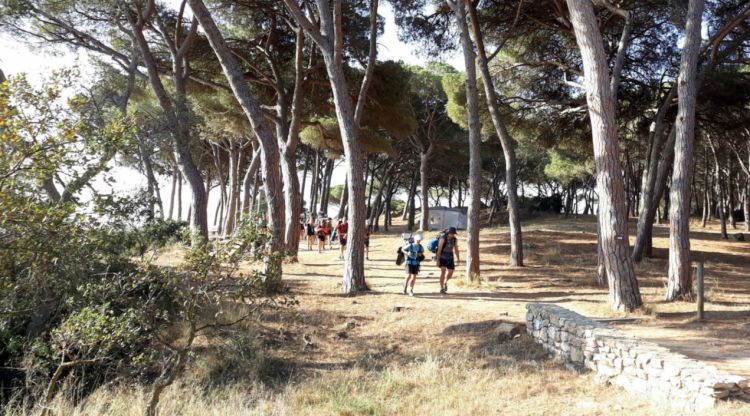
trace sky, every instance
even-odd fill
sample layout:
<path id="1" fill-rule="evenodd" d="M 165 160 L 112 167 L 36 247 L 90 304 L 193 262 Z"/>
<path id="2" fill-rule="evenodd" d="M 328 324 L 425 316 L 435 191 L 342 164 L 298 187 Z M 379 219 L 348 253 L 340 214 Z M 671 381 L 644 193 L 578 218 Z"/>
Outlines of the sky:
<path id="1" fill-rule="evenodd" d="M 54 70 L 67 67 L 80 66 L 84 79 L 87 73 L 86 68 L 91 56 L 85 51 L 74 51 L 62 46 L 52 53 L 52 51 L 35 45 L 29 45 L 18 41 L 4 33 L 0 33 L 0 69 L 8 76 L 24 72 L 32 83 L 38 83 Z M 382 2 L 378 14 L 385 19 L 384 33 L 378 38 L 378 60 L 400 60 L 408 64 L 419 65 L 427 63 L 427 57 L 418 53 L 420 47 L 402 42 L 398 39 L 398 31 L 392 9 L 388 3 Z M 93 183 L 94 188 L 101 192 L 127 193 L 143 188 L 146 182 L 142 175 L 134 173 L 133 169 L 115 166 L 111 172 L 116 182 L 112 185 L 106 184 L 100 179 Z M 443 61 L 459 69 L 464 69 L 463 58 L 458 52 L 444 57 Z M 171 178 L 159 177 L 162 197 L 166 205 L 170 190 Z M 344 184 L 345 176 L 342 163 L 339 163 L 334 171 L 332 185 Z M 212 209 L 218 202 L 218 192 L 212 192 L 213 197 L 209 202 L 209 213 L 214 214 Z M 189 205 L 189 192 L 183 192 L 183 206 Z M 169 2 L 179 4 L 179 0 L 169 0 Z"/>
<path id="2" fill-rule="evenodd" d="M 49 50 L 27 45 L 16 40 L 6 34 L 2 33 L 0 37 L 0 68 L 8 75 L 24 72 L 33 80 L 39 79 L 54 69 L 79 64 L 84 66 L 89 58 L 88 54 L 84 51 L 73 52 L 63 47 L 64 51 L 56 51 L 57 55 L 52 55 Z M 418 55 L 418 46 L 404 43 L 398 39 L 398 31 L 391 6 L 387 3 L 383 3 L 379 10 L 379 15 L 385 19 L 384 33 L 378 38 L 378 60 L 401 60 L 409 64 L 419 65 L 426 63 L 427 57 Z M 444 57 L 444 61 L 460 69 L 464 68 L 463 57 L 458 54 L 454 54 Z"/>

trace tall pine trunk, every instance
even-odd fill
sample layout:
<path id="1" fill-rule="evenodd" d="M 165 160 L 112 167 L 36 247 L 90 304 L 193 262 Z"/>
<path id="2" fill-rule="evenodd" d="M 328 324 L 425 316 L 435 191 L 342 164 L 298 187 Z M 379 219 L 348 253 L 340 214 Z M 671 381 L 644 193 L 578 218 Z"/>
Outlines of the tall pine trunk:
<path id="1" fill-rule="evenodd" d="M 256 102 L 244 78 L 244 74 L 231 52 L 208 10 L 201 0 L 188 0 L 195 17 L 200 23 L 209 42 L 220 63 L 224 73 L 237 100 L 247 117 L 260 144 L 261 160 L 261 170 L 263 174 L 265 195 L 267 203 L 267 212 L 268 226 L 272 234 L 270 245 L 273 254 L 264 261 L 264 283 L 266 290 L 273 292 L 280 289 L 282 272 L 281 265 L 281 259 L 275 254 L 283 252 L 284 246 L 284 233 L 283 218 L 284 214 L 282 182 L 280 178 L 280 157 L 278 145 L 275 138 L 266 124 L 265 118 L 260 108 Z"/>
<path id="2" fill-rule="evenodd" d="M 356 107 L 353 105 L 345 75 L 343 63 L 344 43 L 343 12 L 342 0 L 334 0 L 332 12 L 328 0 L 315 0 L 319 22 L 314 24 L 300 8 L 297 0 L 283 0 L 294 19 L 316 43 L 323 57 L 331 88 L 346 161 L 345 165 L 349 188 L 348 203 L 349 242 L 346 249 L 345 264 L 342 279 L 342 288 L 345 293 L 354 294 L 361 290 L 367 290 L 364 272 L 364 236 L 366 224 L 365 201 L 365 184 L 363 176 L 363 156 L 358 134 L 368 90 L 372 79 L 377 54 L 378 0 L 371 0 L 369 14 L 370 20 L 368 61 L 359 91 Z"/>
<path id="3" fill-rule="evenodd" d="M 241 212 L 245 215 L 249 215 L 252 208 L 252 201 L 254 197 L 253 188 L 260 164 L 260 151 L 254 149 L 250 163 L 245 173 L 242 184 L 243 192 L 242 207 Z"/>
<path id="4" fill-rule="evenodd" d="M 338 219 L 344 218 L 346 213 L 346 209 L 348 200 L 348 179 L 345 179 L 345 183 L 344 183 L 341 195 L 339 202 L 339 210 L 337 216 Z"/>
<path id="5" fill-rule="evenodd" d="M 409 213 L 411 207 L 414 202 L 414 196 L 415 198 L 417 176 L 419 173 L 416 169 L 412 176 L 408 190 L 408 194 L 405 205 L 404 210 L 402 214 L 402 221 L 407 221 Z"/>
<path id="6" fill-rule="evenodd" d="M 239 144 L 234 142 L 230 142 L 229 146 L 229 169 L 228 186 L 229 190 L 227 212 L 224 224 L 224 237 L 230 236 L 234 233 L 236 222 L 237 213 L 239 206 L 240 193 L 239 180 L 240 158 L 241 150 Z"/>
<path id="7" fill-rule="evenodd" d="M 627 216 L 625 211 L 624 188 L 619 157 L 618 134 L 615 116 L 615 102 L 609 80 L 609 73 L 601 34 L 598 27 L 591 0 L 567 0 L 573 26 L 583 62 L 584 74 L 584 83 L 592 130 L 592 136 L 597 174 L 597 187 L 599 198 L 599 227 L 605 268 L 609 284 L 610 302 L 614 310 L 634 310 L 643 305 L 632 261 L 629 254 L 628 239 Z"/>
<path id="8" fill-rule="evenodd" d="M 728 239 L 726 224 L 725 205 L 721 178 L 721 171 L 715 145 L 710 135 L 706 135 L 710 147 L 714 162 L 714 185 L 717 191 L 717 209 L 719 214 L 721 235 L 723 239 Z"/>
<path id="9" fill-rule="evenodd" d="M 676 121 L 675 159 L 670 190 L 670 211 L 669 268 L 666 301 L 692 297 L 692 284 L 690 258 L 690 238 L 689 234 L 691 181 L 693 169 L 693 154 L 695 130 L 695 112 L 697 89 L 696 82 L 697 64 L 701 39 L 700 32 L 704 0 L 690 0 L 685 31 L 686 34 L 680 64 L 680 70 L 678 78 L 678 111 Z"/>
<path id="10" fill-rule="evenodd" d="M 510 249 L 509 266 L 523 267 L 523 249 L 519 202 L 517 192 L 517 174 L 515 146 L 515 141 L 509 132 L 500 114 L 498 98 L 492 77 L 490 73 L 489 66 L 482 35 L 474 7 L 469 3 L 468 8 L 477 50 L 477 61 L 485 91 L 485 95 L 491 118 L 497 135 L 501 143 L 505 160 L 505 180 L 507 191 L 507 205 L 510 234 Z"/>
<path id="11" fill-rule="evenodd" d="M 431 150 L 429 150 L 420 153 L 420 170 L 419 168 L 420 178 L 421 210 L 420 230 L 427 231 L 430 229 L 429 222 L 429 196 L 428 198 L 429 190 L 429 161 L 432 154 Z"/>
<path id="12" fill-rule="evenodd" d="M 173 170 L 172 177 L 171 187 L 170 200 L 168 218 L 170 219 L 174 219 L 173 214 L 174 216 L 174 211 L 175 199 L 177 184 L 177 178 L 178 176 L 177 172 Z"/>
<path id="13" fill-rule="evenodd" d="M 466 70 L 466 87 L 467 102 L 466 106 L 468 118 L 470 159 L 469 166 L 469 186 L 471 194 L 468 213 L 466 267 L 466 280 L 475 281 L 480 278 L 479 228 L 480 227 L 479 216 L 481 205 L 481 156 L 480 152 L 481 136 L 481 125 L 479 117 L 478 94 L 476 80 L 475 54 L 469 33 L 466 16 L 466 6 L 464 0 L 449 0 L 460 35 Z"/>
<path id="14" fill-rule="evenodd" d="M 171 129 L 173 153 L 182 176 L 186 179 L 191 190 L 191 214 L 190 222 L 193 242 L 198 243 L 208 238 L 208 225 L 207 200 L 203 179 L 190 151 L 191 136 L 189 114 L 185 81 L 188 73 L 187 66 L 187 53 L 192 42 L 195 38 L 195 24 L 191 25 L 190 33 L 176 46 L 170 39 L 170 54 L 172 58 L 172 78 L 174 85 L 174 99 L 170 96 L 162 82 L 157 62 L 153 55 L 148 41 L 144 32 L 144 28 L 158 11 L 150 3 L 145 10 L 138 9 L 136 14 L 127 13 L 133 37 L 138 47 L 148 74 L 148 79 Z M 167 31 L 160 31 L 164 38 L 168 37 Z"/>

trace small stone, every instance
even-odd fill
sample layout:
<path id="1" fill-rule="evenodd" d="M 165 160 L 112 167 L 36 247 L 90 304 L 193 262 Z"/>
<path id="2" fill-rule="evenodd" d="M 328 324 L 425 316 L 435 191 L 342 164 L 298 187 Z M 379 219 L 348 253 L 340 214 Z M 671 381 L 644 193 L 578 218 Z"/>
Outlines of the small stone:
<path id="1" fill-rule="evenodd" d="M 653 368 L 662 369 L 664 366 L 664 360 L 660 358 L 653 358 L 649 361 L 648 365 Z"/>
<path id="2" fill-rule="evenodd" d="M 728 390 L 733 388 L 737 385 L 735 383 L 731 382 L 721 381 L 723 382 L 718 382 L 713 384 L 712 388 L 719 390 Z"/>
<path id="3" fill-rule="evenodd" d="M 676 377 L 681 373 L 681 369 L 678 364 L 671 362 L 665 362 L 664 365 L 663 372 L 663 376 L 667 378 Z"/>
<path id="4" fill-rule="evenodd" d="M 583 363 L 584 359 L 583 353 L 581 349 L 579 348 L 571 348 L 570 351 L 570 357 L 571 361 L 578 363 Z"/>
<path id="5" fill-rule="evenodd" d="M 730 391 L 728 390 L 716 390 L 710 395 L 713 397 L 719 399 L 724 399 L 730 396 Z"/>

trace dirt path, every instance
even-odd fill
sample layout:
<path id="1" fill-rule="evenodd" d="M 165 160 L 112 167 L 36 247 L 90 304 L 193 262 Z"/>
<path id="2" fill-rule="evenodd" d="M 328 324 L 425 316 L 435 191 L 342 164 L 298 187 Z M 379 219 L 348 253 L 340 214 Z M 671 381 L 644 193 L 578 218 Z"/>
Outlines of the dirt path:
<path id="1" fill-rule="evenodd" d="M 373 235 L 370 256 L 366 264 L 366 275 L 373 292 L 353 299 L 339 296 L 341 261 L 337 259 L 337 246 L 321 254 L 305 251 L 306 243 L 300 253 L 300 263 L 286 266 L 285 277 L 306 309 L 335 315 L 343 326 L 348 320 L 355 321 L 357 336 L 376 351 L 398 350 L 415 354 L 440 351 L 448 341 L 435 338 L 452 326 L 480 322 L 524 322 L 526 302 L 556 303 L 595 319 L 609 319 L 623 316 L 609 310 L 606 290 L 595 285 L 594 270 L 596 265 L 594 225 L 592 218 L 579 219 L 554 217 L 536 220 L 531 224 L 523 224 L 527 268 L 511 269 L 506 266 L 508 249 L 507 228 L 482 229 L 482 283 L 468 287 L 463 281 L 463 262 L 459 267 L 447 295 L 440 295 L 438 284 L 439 271 L 432 262 L 425 262 L 413 297 L 403 296 L 403 268 L 395 265 L 395 249 L 402 243 L 399 226 L 387 234 Z M 635 316 L 635 321 L 616 324 L 622 330 L 656 342 L 694 358 L 706 361 L 732 373 L 750 377 L 750 284 L 747 271 L 750 265 L 750 243 L 721 240 L 713 227 L 694 233 L 692 243 L 697 257 L 706 260 L 707 291 L 706 320 L 700 323 L 693 322 L 694 303 L 666 303 L 662 301 L 666 272 L 667 229 L 656 226 L 654 243 L 656 257 L 638 266 L 638 275 L 646 305 L 645 312 Z M 311 336 L 326 339 L 320 342 L 336 344 L 336 328 L 329 328 Z M 346 360 L 344 354 L 332 360 Z"/>

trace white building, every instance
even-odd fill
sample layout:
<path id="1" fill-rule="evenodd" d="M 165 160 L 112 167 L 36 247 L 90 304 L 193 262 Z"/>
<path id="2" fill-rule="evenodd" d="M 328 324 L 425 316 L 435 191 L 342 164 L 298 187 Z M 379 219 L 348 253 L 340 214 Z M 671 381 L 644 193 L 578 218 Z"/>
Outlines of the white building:
<path id="1" fill-rule="evenodd" d="M 429 207 L 429 230 L 442 230 L 446 228 L 453 227 L 460 229 L 467 229 L 467 208 Z"/>

